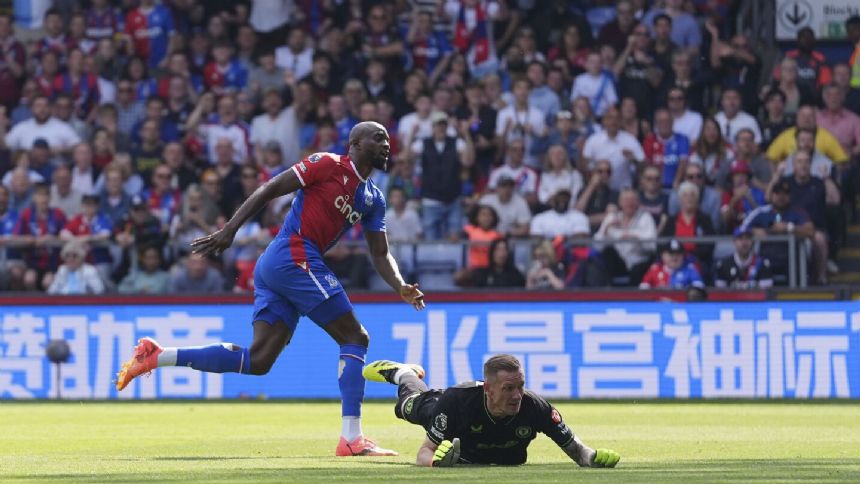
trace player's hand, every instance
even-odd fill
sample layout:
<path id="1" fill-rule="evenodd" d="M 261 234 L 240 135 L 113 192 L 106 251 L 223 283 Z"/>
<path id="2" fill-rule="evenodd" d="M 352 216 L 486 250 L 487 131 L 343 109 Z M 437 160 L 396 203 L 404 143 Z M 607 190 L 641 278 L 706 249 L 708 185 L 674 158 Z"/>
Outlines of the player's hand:
<path id="1" fill-rule="evenodd" d="M 458 462 L 460 454 L 460 438 L 454 438 L 453 441 L 443 440 L 435 450 L 432 462 L 432 467 L 453 467 Z"/>
<path id="2" fill-rule="evenodd" d="M 417 310 L 425 309 L 424 296 L 423 292 L 418 289 L 418 284 L 403 284 L 399 290 L 400 297 L 407 303 L 413 306 Z"/>
<path id="3" fill-rule="evenodd" d="M 621 458 L 620 454 L 610 449 L 597 449 L 590 467 L 612 468 L 615 467 Z"/>
<path id="4" fill-rule="evenodd" d="M 212 254 L 219 255 L 225 250 L 230 247 L 235 236 L 235 232 L 230 230 L 225 227 L 216 231 L 209 235 L 198 238 L 191 242 L 191 247 L 193 252 L 205 256 Z"/>

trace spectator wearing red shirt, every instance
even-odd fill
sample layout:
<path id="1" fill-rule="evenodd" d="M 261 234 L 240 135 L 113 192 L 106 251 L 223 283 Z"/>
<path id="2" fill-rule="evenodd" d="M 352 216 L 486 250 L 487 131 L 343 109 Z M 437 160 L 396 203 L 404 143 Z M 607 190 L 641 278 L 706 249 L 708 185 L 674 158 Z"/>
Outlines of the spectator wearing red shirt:
<path id="1" fill-rule="evenodd" d="M 142 195 L 147 204 L 150 212 L 162 223 L 164 227 L 168 226 L 171 220 L 178 210 L 181 202 L 181 192 L 177 189 L 171 188 L 171 182 L 173 174 L 170 168 L 167 165 L 161 164 L 153 171 L 151 188 L 144 191 Z"/>
<path id="2" fill-rule="evenodd" d="M 690 141 L 685 135 L 673 132 L 673 118 L 667 109 L 661 108 L 655 112 L 654 118 L 655 132 L 648 134 L 643 143 L 646 163 L 656 166 L 662 171 L 662 188 L 671 189 L 676 187 L 681 183 L 686 167 L 690 150 Z"/>
<path id="3" fill-rule="evenodd" d="M 699 202 L 700 198 L 699 187 L 691 181 L 684 181 L 678 188 L 680 207 L 679 213 L 669 218 L 660 235 L 666 237 L 691 238 L 714 235 L 715 231 L 709 216 L 701 212 Z M 700 243 L 686 242 L 681 245 L 687 258 L 694 261 L 701 273 L 708 273 L 713 261 L 714 244 L 710 243 Z"/>
<path id="4" fill-rule="evenodd" d="M 44 283 L 48 275 L 55 271 L 58 265 L 59 248 L 50 246 L 58 241 L 58 235 L 66 223 L 66 218 L 62 211 L 49 205 L 50 199 L 50 190 L 47 185 L 39 184 L 34 190 L 31 205 L 23 209 L 12 232 L 11 240 L 25 244 L 26 248 L 21 251 L 24 260 L 28 268 L 24 277 L 24 287 L 29 290 L 37 289 L 40 283 Z"/>
<path id="5" fill-rule="evenodd" d="M 743 221 L 749 213 L 760 206 L 765 205 L 765 196 L 763 191 L 750 184 L 751 171 L 746 161 L 742 160 L 734 160 L 731 165 L 730 171 L 731 175 L 731 184 L 722 192 L 721 214 L 724 225 L 730 232 Z"/>
<path id="6" fill-rule="evenodd" d="M 112 233 L 113 226 L 108 216 L 99 211 L 99 197 L 95 195 L 85 195 L 82 199 L 82 212 L 67 222 L 59 235 L 62 240 L 75 240 L 91 246 L 86 262 L 93 264 L 105 280 L 109 280 L 111 257 L 107 246 L 103 244 L 109 239 Z"/>
<path id="7" fill-rule="evenodd" d="M 652 289 L 661 288 L 684 289 L 697 286 L 702 287 L 703 283 L 699 272 L 693 264 L 685 261 L 684 251 L 678 240 L 673 240 L 661 250 L 661 260 L 654 263 L 650 266 L 639 285 L 640 289 Z"/>
<path id="8" fill-rule="evenodd" d="M 237 92 L 242 90 L 247 86 L 248 72 L 238 60 L 233 57 L 233 50 L 231 45 L 227 40 L 216 43 L 212 50 L 213 61 L 208 63 L 204 69 L 204 84 L 207 89 L 219 95 L 231 92 Z"/>

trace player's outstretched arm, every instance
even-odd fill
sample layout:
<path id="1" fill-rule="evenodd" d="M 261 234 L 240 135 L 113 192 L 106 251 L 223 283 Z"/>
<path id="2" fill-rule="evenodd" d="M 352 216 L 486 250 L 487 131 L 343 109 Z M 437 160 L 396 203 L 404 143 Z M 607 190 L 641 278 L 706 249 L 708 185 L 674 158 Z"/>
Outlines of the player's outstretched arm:
<path id="1" fill-rule="evenodd" d="M 231 246 L 237 231 L 252 217 L 266 206 L 271 200 L 296 191 L 301 187 L 301 183 L 293 170 L 288 169 L 261 186 L 250 195 L 237 210 L 223 228 L 209 235 L 193 240 L 191 246 L 193 251 L 204 255 L 213 254 L 217 255 Z"/>
<path id="2" fill-rule="evenodd" d="M 620 460 L 621 456 L 616 452 L 610 449 L 593 449 L 583 443 L 578 437 L 574 436 L 573 440 L 566 446 L 563 449 L 567 455 L 581 467 L 615 467 Z"/>
<path id="3" fill-rule="evenodd" d="M 380 275 L 400 296 L 404 301 L 413 306 L 416 310 L 420 310 L 425 307 L 424 300 L 424 294 L 419 289 L 417 284 L 408 284 L 404 281 L 394 257 L 390 254 L 386 231 L 366 231 L 365 236 L 370 250 L 371 260 L 375 268 Z"/>

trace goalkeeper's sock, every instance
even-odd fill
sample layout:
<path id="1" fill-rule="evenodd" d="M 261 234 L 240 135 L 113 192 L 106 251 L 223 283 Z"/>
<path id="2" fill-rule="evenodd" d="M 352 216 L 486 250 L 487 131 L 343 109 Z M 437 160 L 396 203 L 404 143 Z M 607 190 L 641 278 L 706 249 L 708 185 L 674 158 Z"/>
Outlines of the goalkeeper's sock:
<path id="1" fill-rule="evenodd" d="M 345 344 L 340 346 L 340 361 L 339 366 L 340 372 L 338 383 L 342 398 L 342 416 L 344 417 L 343 436 L 349 442 L 353 441 L 361 432 L 360 420 L 361 412 L 361 405 L 364 395 L 365 381 L 362 375 L 362 370 L 367 349 L 364 345 Z"/>
<path id="2" fill-rule="evenodd" d="M 206 346 L 175 348 L 166 348 L 158 357 L 158 366 L 183 366 L 206 372 L 217 373 L 223 373 L 232 372 L 250 374 L 250 358 L 249 349 L 228 343 L 223 343 Z"/>

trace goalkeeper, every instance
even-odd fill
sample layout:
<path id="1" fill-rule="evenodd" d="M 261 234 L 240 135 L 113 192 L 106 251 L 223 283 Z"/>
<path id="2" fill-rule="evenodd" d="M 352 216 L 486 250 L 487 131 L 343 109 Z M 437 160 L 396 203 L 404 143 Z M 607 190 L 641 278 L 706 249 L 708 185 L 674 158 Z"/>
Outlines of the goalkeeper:
<path id="1" fill-rule="evenodd" d="M 563 421 L 559 412 L 543 398 L 524 388 L 524 375 L 519 361 L 514 356 L 502 354 L 491 357 L 483 367 L 484 381 L 464 383 L 444 390 L 430 390 L 422 380 L 425 371 L 420 366 L 381 360 L 370 363 L 363 371 L 364 377 L 369 381 L 386 382 L 398 385 L 398 401 L 394 410 L 397 417 L 427 429 L 426 437 L 418 452 L 417 461 L 418 466 L 448 467 L 458 464 L 484 464 L 519 465 L 526 462 L 528 446 L 539 432 L 546 434 L 580 466 L 591 467 L 614 467 L 620 459 L 620 454 L 608 449 L 593 449 L 584 444 Z"/>

